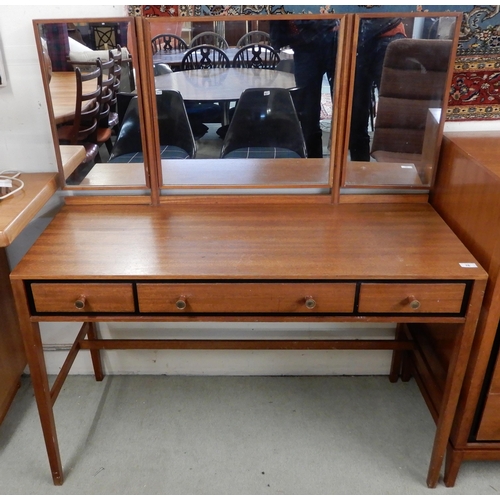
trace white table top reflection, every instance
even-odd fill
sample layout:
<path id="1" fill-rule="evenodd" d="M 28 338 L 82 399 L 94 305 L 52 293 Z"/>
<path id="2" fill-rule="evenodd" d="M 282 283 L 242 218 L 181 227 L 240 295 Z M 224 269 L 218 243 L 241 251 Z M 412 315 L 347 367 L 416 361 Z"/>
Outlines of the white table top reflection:
<path id="1" fill-rule="evenodd" d="M 282 88 L 291 89 L 296 86 L 294 74 L 275 70 L 247 68 L 213 68 L 175 72 L 155 77 L 155 87 L 160 90 L 175 90 L 179 91 L 184 100 L 205 101 L 233 101 L 239 99 L 243 91 L 249 88 Z"/>

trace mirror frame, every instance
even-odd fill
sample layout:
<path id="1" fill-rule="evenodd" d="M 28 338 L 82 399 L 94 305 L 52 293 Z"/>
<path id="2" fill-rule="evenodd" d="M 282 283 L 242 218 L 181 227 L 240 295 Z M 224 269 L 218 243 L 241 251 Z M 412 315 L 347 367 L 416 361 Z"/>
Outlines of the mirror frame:
<path id="1" fill-rule="evenodd" d="M 162 162 L 160 158 L 158 140 L 154 141 L 154 156 L 151 163 L 151 169 L 157 171 L 160 190 L 160 197 L 172 199 L 176 194 L 196 196 L 199 192 L 226 193 L 231 189 L 231 194 L 241 195 L 242 191 L 255 193 L 278 194 L 283 190 L 304 189 L 323 190 L 323 194 L 312 194 L 315 198 L 324 194 L 331 200 L 335 172 L 339 169 L 339 147 L 342 143 L 342 136 L 339 140 L 339 131 L 343 131 L 342 123 L 344 116 L 341 104 L 345 87 L 345 73 L 340 70 L 346 58 L 346 40 L 350 32 L 349 26 L 351 22 L 350 14 L 288 14 L 286 15 L 199 16 L 161 17 L 143 18 L 141 44 L 144 66 L 142 73 L 144 77 L 143 85 L 147 95 L 151 96 L 155 95 L 153 68 L 151 62 L 153 56 L 151 46 L 151 27 L 155 24 L 162 24 L 185 22 L 207 23 L 220 22 L 277 21 L 338 19 L 340 23 L 336 61 L 336 68 L 334 80 L 334 94 L 332 100 L 333 113 L 331 125 L 331 152 L 329 158 L 324 182 L 294 185 L 293 180 L 279 184 L 272 184 L 264 180 L 260 183 L 252 184 L 235 184 L 227 185 L 223 183 L 183 185 L 170 185 L 163 182 L 162 169 Z M 158 137 L 158 125 L 154 120 L 149 125 L 152 132 L 152 137 Z M 148 103 L 152 111 L 152 115 L 156 116 L 156 101 L 152 98 Z M 259 160 L 264 167 L 276 159 Z M 169 168 L 169 164 L 175 166 L 172 160 L 163 160 L 165 168 Z M 182 162 L 192 162 L 205 163 L 201 158 L 191 160 L 182 160 Z M 317 159 L 311 158 L 297 160 L 303 162 L 312 162 Z M 221 159 L 213 159 L 212 162 L 221 162 Z M 324 164 L 326 158 L 319 159 Z"/>
<path id="2" fill-rule="evenodd" d="M 448 102 L 448 95 L 451 84 L 463 13 L 459 12 L 449 12 L 394 12 L 372 13 L 361 13 L 353 14 L 353 27 L 352 46 L 348 63 L 349 73 L 349 83 L 348 98 L 345 102 L 346 109 L 345 134 L 341 154 L 341 173 L 338 186 L 334 191 L 337 195 L 337 201 L 349 201 L 348 196 L 354 197 L 361 194 L 375 195 L 392 194 L 398 193 L 408 197 L 408 194 L 423 193 L 426 199 L 434 182 L 439 156 L 440 145 L 442 140 Z M 385 17 L 400 17 L 404 19 L 413 18 L 433 18 L 452 17 L 456 19 L 452 41 L 451 51 L 441 105 L 442 110 L 437 129 L 436 146 L 433 152 L 432 173 L 429 183 L 421 186 L 407 185 L 370 184 L 353 187 L 346 184 L 346 177 L 350 162 L 348 159 L 351 116 L 354 92 L 354 81 L 360 21 L 366 18 L 383 18 Z"/>
<path id="3" fill-rule="evenodd" d="M 46 70 L 40 33 L 40 27 L 47 24 L 88 23 L 127 23 L 129 27 L 127 46 L 130 53 L 134 55 L 136 60 L 133 60 L 133 67 L 136 72 L 140 61 L 137 26 L 137 18 L 130 16 L 125 17 L 69 18 L 33 19 L 33 26 L 40 67 L 53 143 L 59 176 L 61 189 L 75 191 L 79 194 L 86 194 L 83 192 L 96 191 L 100 192 L 109 191 L 116 197 L 119 191 L 121 201 L 126 200 L 135 203 L 150 203 L 152 183 L 150 179 L 148 151 L 144 147 L 144 166 L 145 182 L 144 186 L 111 185 L 95 186 L 86 186 L 67 184 L 57 133 L 57 126 L 55 121 L 52 98 L 50 90 L 50 81 Z M 139 114 L 141 122 L 141 139 L 145 145 L 147 133 L 142 100 L 139 97 Z M 139 69 L 139 78 L 136 73 L 135 85 L 138 95 L 142 96 L 142 84 Z M 92 200 L 98 201 L 100 196 L 91 196 Z M 139 192 L 139 194 L 129 194 L 133 191 Z M 72 197 L 66 197 L 67 201 Z"/>

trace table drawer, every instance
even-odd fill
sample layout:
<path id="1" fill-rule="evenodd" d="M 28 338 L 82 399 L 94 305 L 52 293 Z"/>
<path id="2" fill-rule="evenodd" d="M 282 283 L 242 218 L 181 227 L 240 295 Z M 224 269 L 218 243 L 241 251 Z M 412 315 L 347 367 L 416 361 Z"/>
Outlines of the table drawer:
<path id="1" fill-rule="evenodd" d="M 406 283 L 362 283 L 360 289 L 358 312 L 363 313 L 399 313 L 432 314 L 460 313 L 464 297 L 465 289 L 465 283 L 428 283 L 424 284 Z"/>
<path id="2" fill-rule="evenodd" d="M 115 313 L 135 312 L 133 289 L 133 285 L 129 283 L 66 283 L 62 284 L 56 283 L 32 283 L 31 288 L 36 312 L 43 312 L 106 313 Z"/>
<path id="3" fill-rule="evenodd" d="M 285 283 L 225 283 L 203 284 L 182 283 L 168 284 L 142 284 L 136 285 L 140 313 L 353 313 L 355 290 L 355 283 Z"/>

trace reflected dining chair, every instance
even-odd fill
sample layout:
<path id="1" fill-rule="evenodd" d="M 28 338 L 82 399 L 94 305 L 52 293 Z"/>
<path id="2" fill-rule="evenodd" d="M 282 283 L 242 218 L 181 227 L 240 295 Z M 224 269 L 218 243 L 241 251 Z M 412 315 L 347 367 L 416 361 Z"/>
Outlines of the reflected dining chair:
<path id="1" fill-rule="evenodd" d="M 270 44 L 270 34 L 263 31 L 255 30 L 247 33 L 240 38 L 237 43 L 236 46 L 240 48 L 246 45 L 258 43 L 266 44 Z"/>
<path id="2" fill-rule="evenodd" d="M 228 43 L 223 36 L 215 32 L 205 31 L 193 37 L 189 46 L 190 48 L 202 45 L 213 45 L 223 50 L 229 48 Z"/>
<path id="3" fill-rule="evenodd" d="M 183 71 L 188 70 L 221 68 L 229 68 L 231 65 L 231 61 L 225 52 L 214 45 L 203 44 L 205 45 L 199 45 L 191 48 L 185 53 L 181 62 L 181 70 Z"/>
<path id="4" fill-rule="evenodd" d="M 100 81 L 101 87 L 100 106 L 98 126 L 96 134 L 96 141 L 98 146 L 105 144 L 110 154 L 113 147 L 111 139 L 112 133 L 112 127 L 109 123 L 110 118 L 111 106 L 116 103 L 115 94 L 115 62 L 110 53 L 109 60 L 104 62 L 99 59 L 98 63 L 101 69 L 101 77 Z M 116 113 L 116 120 L 118 116 Z"/>
<path id="5" fill-rule="evenodd" d="M 85 159 L 81 164 L 87 164 L 96 159 L 100 160 L 99 151 L 99 147 L 97 143 L 97 131 L 100 112 L 101 81 L 102 75 L 100 61 L 98 61 L 96 68 L 89 72 L 83 73 L 79 67 L 75 67 L 76 89 L 76 96 L 74 117 L 71 122 L 65 123 L 58 127 L 57 132 L 60 144 L 79 145 L 83 145 L 85 149 Z M 84 92 L 84 83 L 86 91 Z"/>
<path id="6" fill-rule="evenodd" d="M 187 50 L 182 60 L 181 65 L 181 71 L 190 70 L 208 69 L 219 68 L 231 68 L 231 61 L 225 52 L 217 47 L 212 45 L 201 45 Z M 188 102 L 186 106 L 189 118 L 196 137 L 200 138 L 209 130 L 205 123 L 221 123 L 222 126 L 224 113 L 222 105 L 217 102 L 212 103 L 208 102 Z"/>
<path id="7" fill-rule="evenodd" d="M 174 34 L 167 33 L 163 34 L 159 34 L 152 38 L 151 42 L 153 54 L 155 54 L 160 51 L 170 52 L 173 51 L 184 51 L 188 49 L 188 44 L 180 37 Z"/>
<path id="8" fill-rule="evenodd" d="M 182 97 L 179 92 L 171 90 L 165 90 L 156 96 L 159 132 L 160 152 L 161 159 L 181 159 L 194 158 L 196 153 L 196 143 L 193 136 Z M 139 163 L 144 162 L 137 95 L 131 99 L 124 117 L 120 132 L 109 159 L 110 163 Z"/>
<path id="9" fill-rule="evenodd" d="M 289 91 L 281 88 L 255 89 L 246 89 L 241 95 L 223 142 L 220 158 L 306 158 L 306 147 L 300 123 Z"/>
<path id="10" fill-rule="evenodd" d="M 117 44 L 117 47 L 114 51 L 112 50 L 109 51 L 109 58 L 113 60 L 114 64 L 113 68 L 113 72 L 114 80 L 112 89 L 113 93 L 112 97 L 110 101 L 110 111 L 108 119 L 108 127 L 114 129 L 118 126 L 119 120 L 117 109 L 117 95 L 120 90 L 121 81 L 122 65 L 122 53 L 121 46 Z"/>
<path id="11" fill-rule="evenodd" d="M 238 68 L 276 69 L 280 59 L 278 52 L 269 45 L 258 43 L 247 45 L 239 49 L 234 56 L 232 61 L 233 67 Z"/>

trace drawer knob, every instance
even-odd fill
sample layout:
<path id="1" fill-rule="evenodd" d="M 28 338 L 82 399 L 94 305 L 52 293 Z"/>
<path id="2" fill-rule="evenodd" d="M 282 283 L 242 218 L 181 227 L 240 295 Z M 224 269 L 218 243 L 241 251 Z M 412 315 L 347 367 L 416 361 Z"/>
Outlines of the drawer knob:
<path id="1" fill-rule="evenodd" d="M 186 308 L 187 304 L 186 299 L 185 301 L 185 296 L 181 296 L 176 302 L 175 304 L 178 310 L 183 310 Z"/>
<path id="2" fill-rule="evenodd" d="M 311 297 L 306 297 L 305 304 L 306 308 L 310 309 L 314 309 L 316 306 L 316 301 Z"/>
<path id="3" fill-rule="evenodd" d="M 84 309 L 86 304 L 86 298 L 84 295 L 80 295 L 80 296 L 75 302 L 75 307 L 78 309 Z"/>
<path id="4" fill-rule="evenodd" d="M 419 300 L 417 300 L 415 296 L 411 295 L 408 297 L 408 301 L 410 306 L 413 310 L 416 310 L 420 308 L 421 304 Z"/>

